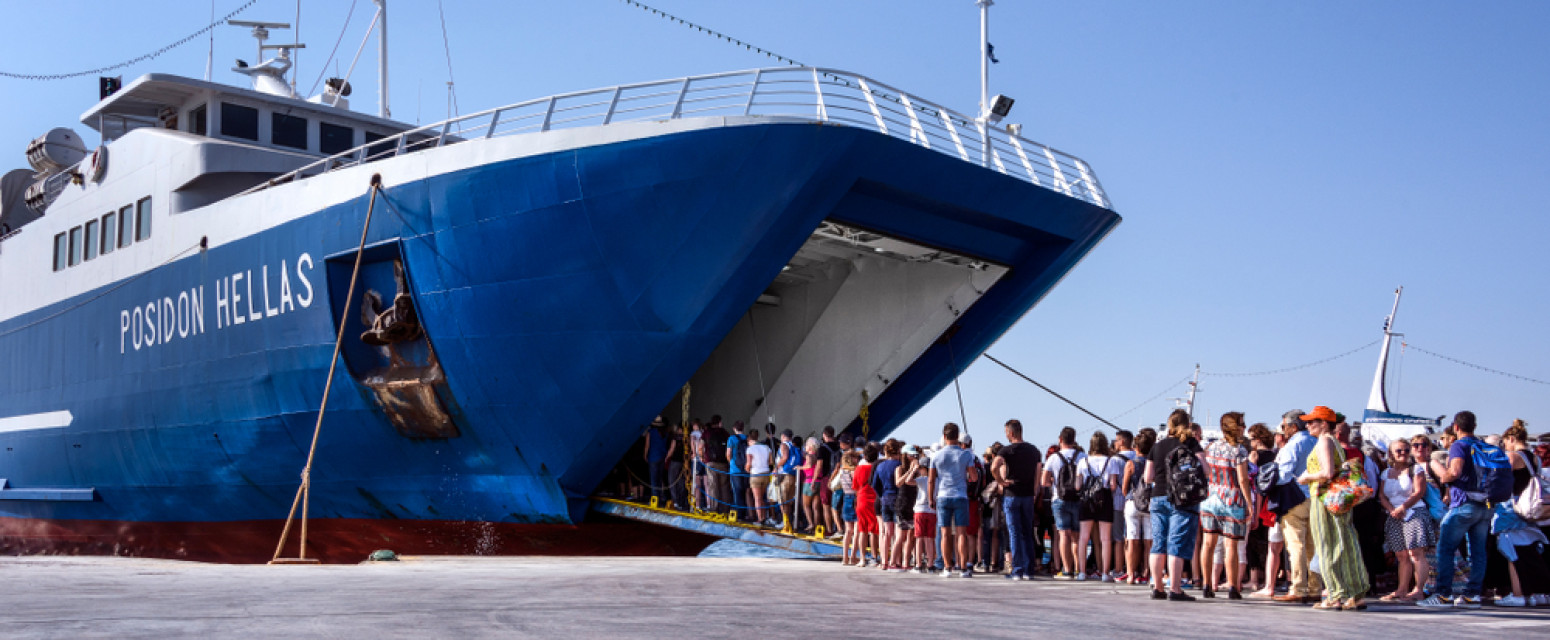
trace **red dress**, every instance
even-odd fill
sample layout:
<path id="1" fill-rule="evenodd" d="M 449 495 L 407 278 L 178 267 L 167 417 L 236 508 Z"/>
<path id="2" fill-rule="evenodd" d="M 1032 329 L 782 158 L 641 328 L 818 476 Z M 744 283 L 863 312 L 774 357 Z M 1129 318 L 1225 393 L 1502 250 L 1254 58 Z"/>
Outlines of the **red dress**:
<path id="1" fill-rule="evenodd" d="M 855 467 L 853 484 L 856 488 L 856 514 L 858 531 L 864 533 L 879 533 L 880 528 L 877 513 L 877 505 L 878 495 L 871 485 L 871 476 L 875 467 L 870 464 L 863 464 Z"/>

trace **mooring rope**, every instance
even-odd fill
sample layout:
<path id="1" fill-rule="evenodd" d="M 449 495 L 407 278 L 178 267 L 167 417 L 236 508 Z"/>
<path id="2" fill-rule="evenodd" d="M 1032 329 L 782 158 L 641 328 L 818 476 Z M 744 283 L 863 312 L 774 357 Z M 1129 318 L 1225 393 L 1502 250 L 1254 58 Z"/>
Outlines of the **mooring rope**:
<path id="1" fill-rule="evenodd" d="M 301 474 L 301 482 L 287 518 L 271 562 L 278 561 L 288 538 L 299 504 L 301 509 L 298 559 L 306 560 L 308 513 L 310 505 L 310 476 L 322 426 L 341 349 L 361 265 L 365 246 L 377 196 L 381 188 L 381 174 L 374 174 L 371 179 L 368 206 L 346 296 L 327 377 L 306 462 Z"/>

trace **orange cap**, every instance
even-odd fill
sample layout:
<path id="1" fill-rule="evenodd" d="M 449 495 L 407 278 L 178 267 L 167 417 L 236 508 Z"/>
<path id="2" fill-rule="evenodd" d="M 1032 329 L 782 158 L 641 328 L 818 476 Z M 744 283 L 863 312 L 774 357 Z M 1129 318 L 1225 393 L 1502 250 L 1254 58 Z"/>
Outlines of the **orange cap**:
<path id="1" fill-rule="evenodd" d="M 1327 406 L 1316 406 L 1310 413 L 1300 416 L 1300 419 L 1305 422 L 1316 420 L 1323 420 L 1332 424 L 1338 421 L 1336 413 Z"/>

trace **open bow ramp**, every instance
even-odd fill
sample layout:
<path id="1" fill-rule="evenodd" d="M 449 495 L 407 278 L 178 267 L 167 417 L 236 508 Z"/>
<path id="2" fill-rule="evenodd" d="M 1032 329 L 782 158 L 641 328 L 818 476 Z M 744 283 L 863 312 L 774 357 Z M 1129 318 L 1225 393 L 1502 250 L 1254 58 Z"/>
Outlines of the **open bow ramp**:
<path id="1" fill-rule="evenodd" d="M 597 498 L 592 501 L 592 510 L 598 513 L 763 546 L 781 549 L 790 552 L 826 558 L 839 557 L 841 550 L 840 546 L 824 539 L 786 534 L 749 524 L 727 519 L 713 514 L 692 514 L 620 500 L 605 498 Z"/>

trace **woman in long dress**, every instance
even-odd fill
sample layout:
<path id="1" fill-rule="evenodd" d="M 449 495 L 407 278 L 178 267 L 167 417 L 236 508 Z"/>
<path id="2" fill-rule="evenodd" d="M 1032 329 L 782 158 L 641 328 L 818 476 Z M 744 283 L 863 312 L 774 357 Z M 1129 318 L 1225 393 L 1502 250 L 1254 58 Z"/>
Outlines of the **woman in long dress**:
<path id="1" fill-rule="evenodd" d="M 1308 458 L 1306 472 L 1298 478 L 1298 483 L 1310 485 L 1310 511 L 1311 531 L 1323 581 L 1326 587 L 1327 597 L 1313 608 L 1321 610 L 1365 610 L 1363 598 L 1371 585 L 1364 565 L 1349 511 L 1337 516 L 1324 507 L 1323 498 L 1345 461 L 1342 447 L 1333 436 L 1334 412 L 1327 407 L 1319 406 L 1312 413 L 1302 416 L 1309 433 L 1319 440 Z"/>

